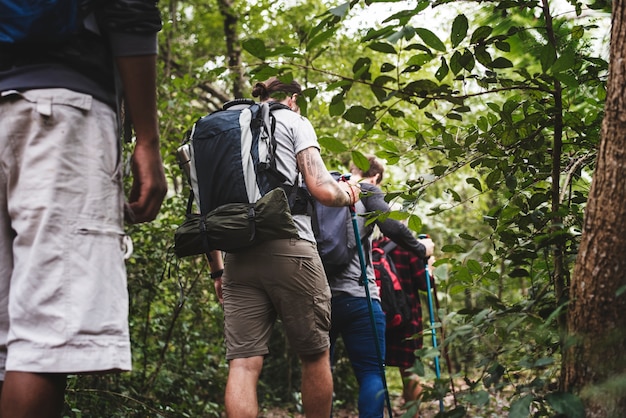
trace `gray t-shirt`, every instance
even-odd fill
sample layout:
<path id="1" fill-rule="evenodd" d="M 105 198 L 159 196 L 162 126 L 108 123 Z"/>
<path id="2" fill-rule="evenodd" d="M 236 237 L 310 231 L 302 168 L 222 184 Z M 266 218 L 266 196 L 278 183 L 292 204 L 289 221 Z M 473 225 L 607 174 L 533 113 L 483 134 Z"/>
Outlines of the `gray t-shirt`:
<path id="1" fill-rule="evenodd" d="M 277 142 L 276 155 L 276 162 L 278 171 L 284 175 L 288 180 L 290 185 L 293 185 L 295 180 L 300 186 L 301 180 L 297 166 L 296 155 L 300 152 L 308 148 L 313 147 L 319 150 L 320 148 L 315 131 L 309 120 L 295 112 L 285 109 L 278 109 L 272 112 L 276 119 L 275 136 Z M 306 215 L 294 215 L 293 217 L 301 239 L 315 242 L 315 238 L 312 230 L 310 217 Z"/>

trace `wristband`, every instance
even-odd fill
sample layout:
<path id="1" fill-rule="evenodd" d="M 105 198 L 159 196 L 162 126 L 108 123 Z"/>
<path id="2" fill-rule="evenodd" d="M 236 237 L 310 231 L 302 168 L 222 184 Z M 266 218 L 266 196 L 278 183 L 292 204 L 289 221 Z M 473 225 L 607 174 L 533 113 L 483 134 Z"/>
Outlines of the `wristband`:
<path id="1" fill-rule="evenodd" d="M 345 190 L 347 191 L 345 191 L 348 196 L 348 201 L 350 206 L 352 203 L 352 196 L 349 191 Z"/>
<path id="2" fill-rule="evenodd" d="M 224 272 L 224 269 L 221 269 L 210 273 L 210 278 L 212 279 L 216 279 L 221 278 Z"/>

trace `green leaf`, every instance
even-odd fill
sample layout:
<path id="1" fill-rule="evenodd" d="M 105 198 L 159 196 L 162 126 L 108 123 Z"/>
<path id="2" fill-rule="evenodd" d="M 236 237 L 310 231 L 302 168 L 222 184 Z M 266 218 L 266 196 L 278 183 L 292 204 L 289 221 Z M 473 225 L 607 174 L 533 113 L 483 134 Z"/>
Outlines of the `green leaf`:
<path id="1" fill-rule="evenodd" d="M 530 276 L 529 272 L 525 269 L 520 268 L 516 268 L 509 273 L 509 276 L 513 278 L 524 277 L 528 277 Z"/>
<path id="2" fill-rule="evenodd" d="M 494 46 L 499 50 L 506 52 L 510 52 L 511 48 L 509 43 L 507 42 L 502 41 L 498 41 L 494 43 Z"/>
<path id="3" fill-rule="evenodd" d="M 482 116 L 480 116 L 477 121 L 477 125 L 480 130 L 484 132 L 487 132 L 489 129 L 489 123 L 486 117 Z"/>
<path id="4" fill-rule="evenodd" d="M 336 7 L 329 9 L 328 12 L 333 15 L 342 18 L 347 14 L 350 8 L 350 2 L 346 2 L 346 3 L 340 5 Z"/>
<path id="5" fill-rule="evenodd" d="M 556 74 L 555 73 L 554 77 L 569 88 L 576 89 L 579 87 L 579 83 L 577 78 L 565 72 L 560 72 Z"/>
<path id="6" fill-rule="evenodd" d="M 498 169 L 493 169 L 487 176 L 485 180 L 487 186 L 491 189 L 495 188 L 496 184 L 502 176 L 502 172 Z"/>
<path id="7" fill-rule="evenodd" d="M 460 63 L 466 71 L 472 71 L 475 65 L 475 58 L 471 51 L 467 49 L 465 49 L 461 58 Z"/>
<path id="8" fill-rule="evenodd" d="M 380 69 L 381 73 L 389 72 L 395 70 L 396 68 L 397 67 L 393 64 L 389 63 L 382 63 Z"/>
<path id="9" fill-rule="evenodd" d="M 482 269 L 481 265 L 478 261 L 471 259 L 469 259 L 466 264 L 467 264 L 468 269 L 474 274 L 478 274 L 482 273 Z"/>
<path id="10" fill-rule="evenodd" d="M 466 240 L 475 241 L 476 241 L 479 239 L 475 237 L 466 233 L 461 233 L 460 232 L 459 237 Z"/>
<path id="11" fill-rule="evenodd" d="M 572 39 L 578 40 L 583 38 L 585 30 L 583 26 L 579 25 L 576 25 L 572 28 L 571 33 Z"/>
<path id="12" fill-rule="evenodd" d="M 467 35 L 468 28 L 469 26 L 467 17 L 463 14 L 459 14 L 454 20 L 452 25 L 451 34 L 451 43 L 453 48 L 456 48 Z"/>
<path id="13" fill-rule="evenodd" d="M 509 412 L 508 418 L 528 418 L 530 411 L 530 404 L 534 399 L 534 395 L 526 395 L 512 402 L 510 407 Z"/>
<path id="14" fill-rule="evenodd" d="M 465 182 L 471 185 L 477 190 L 481 192 L 483 191 L 482 188 L 481 182 L 476 178 L 467 178 Z"/>
<path id="15" fill-rule="evenodd" d="M 421 66 L 432 60 L 435 56 L 431 54 L 417 54 L 410 57 L 406 64 L 408 66 Z"/>
<path id="16" fill-rule="evenodd" d="M 479 45 L 475 47 L 474 52 L 475 57 L 478 62 L 487 67 L 490 67 L 493 60 L 492 60 L 491 56 L 484 45 Z"/>
<path id="17" fill-rule="evenodd" d="M 585 412 L 583 404 L 580 398 L 570 393 L 558 392 L 554 392 L 546 395 L 546 400 L 555 411 L 569 418 L 585 418 Z"/>
<path id="18" fill-rule="evenodd" d="M 472 33 L 472 35 L 470 41 L 471 44 L 475 44 L 483 41 L 492 33 L 493 29 L 489 26 L 482 26 L 478 28 Z"/>
<path id="19" fill-rule="evenodd" d="M 260 59 L 265 59 L 267 56 L 267 50 L 264 43 L 261 39 L 255 38 L 251 38 L 243 41 L 241 46 L 248 52 L 252 55 Z"/>
<path id="20" fill-rule="evenodd" d="M 445 57 L 441 57 L 441 65 L 435 74 L 435 76 L 437 80 L 442 81 L 447 75 L 449 71 L 449 68 L 446 61 Z"/>
<path id="21" fill-rule="evenodd" d="M 338 116 L 343 114 L 345 110 L 345 104 L 343 95 L 337 95 L 333 97 L 329 106 L 329 115 L 332 116 Z"/>
<path id="22" fill-rule="evenodd" d="M 461 196 L 454 190 L 452 189 L 447 189 L 446 191 L 452 195 L 453 200 L 457 202 L 461 202 L 462 200 Z"/>
<path id="23" fill-rule="evenodd" d="M 433 172 L 435 175 L 436 176 L 440 176 L 446 173 L 446 172 L 448 168 L 447 166 L 440 165 L 432 167 Z"/>
<path id="24" fill-rule="evenodd" d="M 404 90 L 408 93 L 421 94 L 427 94 L 438 90 L 439 86 L 431 80 L 424 79 L 422 80 L 417 80 L 410 83 L 406 86 Z"/>
<path id="25" fill-rule="evenodd" d="M 306 47 L 307 51 L 311 51 L 315 49 L 316 47 L 329 39 L 334 36 L 336 30 L 335 28 L 331 28 L 317 35 L 307 42 Z"/>
<path id="26" fill-rule="evenodd" d="M 513 67 L 513 63 L 509 60 L 503 57 L 497 57 L 496 59 L 491 62 L 490 67 L 493 68 L 509 68 Z"/>
<path id="27" fill-rule="evenodd" d="M 273 76 L 275 76 L 279 74 L 278 70 L 270 66 L 266 65 L 261 65 L 263 66 L 258 67 L 253 71 L 250 73 L 253 74 L 255 79 L 264 80 L 265 80 Z"/>
<path id="28" fill-rule="evenodd" d="M 454 75 L 458 74 L 463 68 L 463 64 L 462 66 L 461 61 L 462 56 L 460 52 L 456 50 L 450 59 L 450 68 Z"/>
<path id="29" fill-rule="evenodd" d="M 368 171 L 370 167 L 369 161 L 367 157 L 360 152 L 356 150 L 355 150 L 351 152 L 351 158 L 354 164 L 360 169 L 364 172 Z"/>
<path id="30" fill-rule="evenodd" d="M 409 219 L 408 220 L 408 228 L 416 232 L 421 232 L 423 228 L 423 224 L 420 217 L 415 215 L 410 215 Z"/>
<path id="31" fill-rule="evenodd" d="M 393 54 L 397 54 L 396 50 L 391 44 L 383 42 L 373 42 L 368 45 L 368 48 L 372 49 L 372 50 L 380 52 Z"/>
<path id="32" fill-rule="evenodd" d="M 448 245 L 444 245 L 441 249 L 442 252 L 447 253 L 462 253 L 466 252 L 465 248 L 459 245 L 453 244 L 446 244 Z"/>
<path id="33" fill-rule="evenodd" d="M 434 49 L 444 52 L 447 50 L 443 42 L 438 38 L 436 34 L 429 30 L 424 28 L 416 28 L 415 31 L 418 35 L 424 42 L 428 46 Z"/>
<path id="34" fill-rule="evenodd" d="M 360 124 L 369 123 L 373 120 L 373 116 L 370 111 L 370 110 L 362 106 L 358 105 L 350 108 L 342 115 L 344 119 L 355 124 Z"/>
<path id="35" fill-rule="evenodd" d="M 552 46 L 552 45 L 548 43 L 541 48 L 540 57 L 540 61 L 543 72 L 547 72 L 550 67 L 552 66 L 556 59 L 556 52 Z"/>
<path id="36" fill-rule="evenodd" d="M 352 69 L 353 70 L 354 76 L 357 79 L 365 80 L 369 80 L 371 76 L 369 72 L 371 65 L 371 59 L 366 57 L 357 59 Z"/>
<path id="37" fill-rule="evenodd" d="M 348 147 L 341 142 L 341 141 L 336 138 L 329 136 L 326 136 L 318 138 L 318 142 L 319 142 L 321 146 L 330 151 L 337 154 L 342 153 L 348 151 Z"/>
<path id="38" fill-rule="evenodd" d="M 575 64 L 575 57 L 573 51 L 567 50 L 558 57 L 550 69 L 553 74 L 559 73 L 571 69 Z"/>

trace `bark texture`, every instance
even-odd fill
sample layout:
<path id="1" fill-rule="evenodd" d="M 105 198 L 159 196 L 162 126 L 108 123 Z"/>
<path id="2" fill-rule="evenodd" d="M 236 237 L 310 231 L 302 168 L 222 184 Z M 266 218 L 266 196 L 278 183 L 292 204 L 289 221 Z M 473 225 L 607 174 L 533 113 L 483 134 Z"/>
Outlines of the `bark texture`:
<path id="1" fill-rule="evenodd" d="M 616 0 L 613 5 L 609 75 L 601 139 L 596 166 L 585 216 L 584 228 L 571 286 L 567 323 L 569 333 L 563 359 L 563 381 L 565 389 L 579 394 L 583 400 L 588 418 L 626 417 L 626 291 L 618 296 L 618 292 L 626 286 L 626 45 L 626 12 L 624 0 Z"/>

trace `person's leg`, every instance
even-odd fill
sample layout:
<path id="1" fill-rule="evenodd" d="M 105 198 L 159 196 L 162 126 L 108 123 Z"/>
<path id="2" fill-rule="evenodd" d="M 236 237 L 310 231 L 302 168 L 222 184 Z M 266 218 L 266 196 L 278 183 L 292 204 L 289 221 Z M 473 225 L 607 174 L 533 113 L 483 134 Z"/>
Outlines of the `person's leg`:
<path id="1" fill-rule="evenodd" d="M 307 418 L 326 418 L 330 416 L 333 386 L 329 354 L 330 341 L 331 308 L 330 304 L 331 292 L 315 244 L 304 240 L 279 240 L 272 243 L 272 263 L 273 281 L 266 282 L 266 288 L 281 319 L 291 348 L 298 354 L 302 364 L 302 395 L 304 411 Z"/>
<path id="2" fill-rule="evenodd" d="M 403 384 L 403 398 L 406 404 L 411 404 L 406 406 L 412 406 L 419 398 L 421 394 L 422 390 L 420 383 L 419 378 L 416 374 L 411 372 L 406 369 L 400 368 L 400 373 L 402 378 Z M 412 418 L 419 418 L 419 411 L 418 410 Z"/>
<path id="3" fill-rule="evenodd" d="M 233 359 L 229 361 L 229 373 L 225 393 L 225 404 L 227 417 L 232 418 L 256 418 L 258 414 L 257 383 L 262 369 L 263 361 L 263 356 L 256 356 L 247 358 Z"/>
<path id="4" fill-rule="evenodd" d="M 333 391 L 333 383 L 330 365 L 330 360 L 329 351 L 327 350 L 321 353 L 313 355 L 301 355 L 300 358 L 302 362 L 302 384 L 301 389 L 303 406 L 306 418 L 328 418 L 331 412 L 331 408 Z"/>
<path id="5" fill-rule="evenodd" d="M 39 89 L 12 94 L 0 99 L 1 129 L 8 139 L 0 147 L 0 159 L 3 170 L 0 180 L 2 190 L 0 224 L 0 378 L 4 379 L 0 403 L 0 417 L 59 417 L 63 407 L 66 373 L 130 370 L 131 358 L 127 315 L 128 294 L 121 242 L 123 233 L 123 194 L 117 131 L 117 119 L 113 109 L 87 95 L 63 89 Z M 43 177 L 32 173 L 47 173 Z"/>
<path id="6" fill-rule="evenodd" d="M 224 333 L 226 348 L 226 356 L 229 366 L 229 371 L 225 394 L 225 405 L 226 415 L 230 418 L 257 418 L 259 408 L 257 393 L 257 385 L 263 365 L 263 358 L 269 351 L 268 347 L 272 329 L 276 314 L 262 286 L 266 276 L 271 273 L 263 267 L 263 261 L 268 258 L 262 246 L 256 246 L 247 251 L 227 254 L 224 261 L 224 272 L 222 278 L 222 288 L 224 319 Z"/>
<path id="7" fill-rule="evenodd" d="M 59 418 L 63 411 L 66 376 L 61 374 L 43 374 L 23 372 L 7 371 L 0 400 L 0 418 Z"/>
<path id="8" fill-rule="evenodd" d="M 360 418 L 380 418 L 384 416 L 385 390 L 381 365 L 381 360 L 378 355 L 370 314 L 366 298 L 351 298 L 344 306 L 344 315 L 352 315 L 352 326 L 343 330 L 342 335 L 345 346 L 359 385 L 359 393 L 358 406 Z M 374 315 L 381 358 L 385 357 L 385 318 L 378 301 L 372 301 L 372 307 Z"/>

